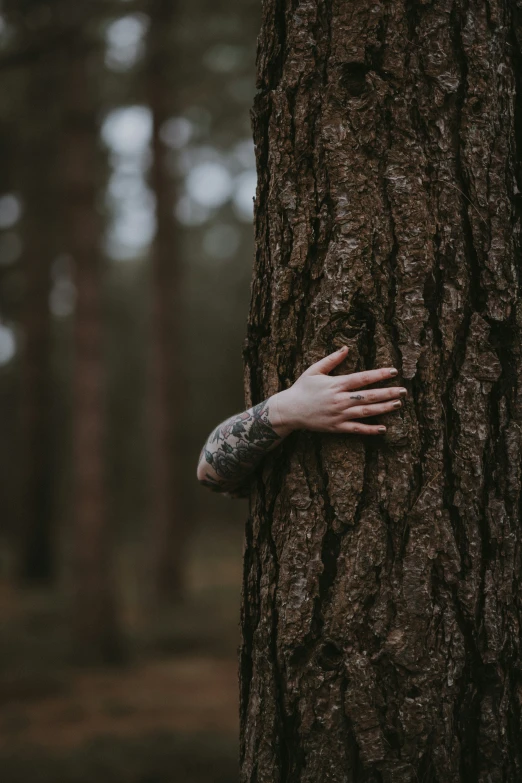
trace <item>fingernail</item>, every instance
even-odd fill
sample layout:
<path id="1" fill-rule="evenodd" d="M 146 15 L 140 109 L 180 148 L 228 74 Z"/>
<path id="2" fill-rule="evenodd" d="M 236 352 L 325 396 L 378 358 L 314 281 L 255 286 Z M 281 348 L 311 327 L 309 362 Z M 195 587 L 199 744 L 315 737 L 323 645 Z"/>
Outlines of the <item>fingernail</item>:
<path id="1" fill-rule="evenodd" d="M 407 389 L 405 388 L 400 388 L 399 391 L 399 396 L 406 396 L 407 394 Z"/>
<path id="2" fill-rule="evenodd" d="M 342 352 L 346 350 L 347 348 L 347 346 L 342 346 L 338 351 L 338 352 Z"/>
<path id="3" fill-rule="evenodd" d="M 389 373 L 391 377 L 393 377 L 398 375 L 398 370 L 396 368 L 392 368 Z"/>
<path id="4" fill-rule="evenodd" d="M 386 431 L 386 427 L 382 426 L 380 426 L 379 428 L 378 426 L 378 431 L 380 434 L 384 434 Z"/>
<path id="5" fill-rule="evenodd" d="M 401 401 L 399 400 L 397 400 L 393 402 L 393 408 L 400 408 L 402 405 Z"/>

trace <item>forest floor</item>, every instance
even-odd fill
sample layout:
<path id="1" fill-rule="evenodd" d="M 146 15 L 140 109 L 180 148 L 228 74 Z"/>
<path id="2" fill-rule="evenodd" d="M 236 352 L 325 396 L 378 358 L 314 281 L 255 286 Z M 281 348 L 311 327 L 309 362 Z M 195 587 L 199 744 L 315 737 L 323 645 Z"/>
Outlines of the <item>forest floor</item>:
<path id="1" fill-rule="evenodd" d="M 241 566 L 242 530 L 230 529 L 223 535 L 200 535 L 192 542 L 187 571 L 187 595 L 183 602 L 144 623 L 130 600 L 126 602 L 126 624 L 131 642 L 131 658 L 125 666 L 110 668 L 79 668 L 70 663 L 67 619 L 64 599 L 56 594 L 33 591 L 21 592 L 0 583 L 0 616 L 2 628 L 0 643 L 0 780 L 4 783 L 222 783 L 238 783 L 238 692 L 237 659 Z"/>

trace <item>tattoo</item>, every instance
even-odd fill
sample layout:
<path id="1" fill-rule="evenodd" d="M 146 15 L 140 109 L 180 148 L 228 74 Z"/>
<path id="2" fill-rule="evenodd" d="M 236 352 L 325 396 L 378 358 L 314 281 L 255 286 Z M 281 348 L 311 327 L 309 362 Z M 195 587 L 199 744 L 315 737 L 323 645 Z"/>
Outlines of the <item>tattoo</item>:
<path id="1" fill-rule="evenodd" d="M 269 408 L 266 400 L 250 409 L 230 418 L 217 427 L 210 435 L 200 454 L 200 461 L 204 458 L 218 478 L 216 478 L 207 472 L 205 480 L 200 482 L 214 491 L 229 491 L 234 495 L 240 497 L 244 496 L 244 480 L 253 470 L 262 457 L 283 439 L 274 430 L 269 419 Z"/>
<path id="2" fill-rule="evenodd" d="M 353 399 L 358 400 L 362 400 L 364 399 L 364 395 L 358 394 L 360 395 L 351 395 L 350 398 Z"/>

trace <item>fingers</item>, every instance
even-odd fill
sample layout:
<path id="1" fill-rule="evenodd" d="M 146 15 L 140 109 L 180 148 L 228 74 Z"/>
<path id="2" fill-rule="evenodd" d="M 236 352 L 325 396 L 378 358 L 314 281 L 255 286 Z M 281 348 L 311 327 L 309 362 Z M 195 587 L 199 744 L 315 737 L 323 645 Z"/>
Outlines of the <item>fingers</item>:
<path id="1" fill-rule="evenodd" d="M 340 393 L 339 398 L 347 407 L 366 404 L 372 404 L 385 401 L 398 399 L 407 395 L 407 389 L 403 387 L 385 387 L 372 390 L 354 390 L 350 392 Z"/>
<path id="2" fill-rule="evenodd" d="M 342 384 L 342 387 L 347 390 L 356 389 L 381 381 L 387 380 L 393 377 L 397 376 L 398 372 L 396 368 L 391 368 L 382 368 L 355 373 L 343 376 L 337 376 L 336 381 Z"/>
<path id="3" fill-rule="evenodd" d="M 342 348 L 313 364 L 305 371 L 307 375 L 328 374 L 330 372 L 343 361 L 347 354 L 348 350 L 348 346 L 343 346 Z"/>
<path id="4" fill-rule="evenodd" d="M 350 407 L 345 411 L 346 418 L 351 419 L 361 418 L 378 415 L 390 412 L 398 409 L 402 406 L 402 402 L 399 400 L 394 400 L 396 401 L 364 405 L 358 405 Z"/>
<path id="5" fill-rule="evenodd" d="M 358 422 L 347 421 L 338 426 L 337 432 L 344 433 L 370 435 L 384 435 L 386 432 L 386 427 L 382 425 L 370 425 Z"/>

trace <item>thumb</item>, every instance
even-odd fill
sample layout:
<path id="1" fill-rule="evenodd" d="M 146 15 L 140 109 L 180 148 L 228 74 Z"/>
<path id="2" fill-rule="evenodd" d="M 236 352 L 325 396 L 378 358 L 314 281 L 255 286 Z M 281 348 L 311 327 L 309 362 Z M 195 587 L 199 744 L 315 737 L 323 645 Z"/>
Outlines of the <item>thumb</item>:
<path id="1" fill-rule="evenodd" d="M 348 346 L 343 346 L 342 348 L 313 364 L 308 368 L 307 373 L 311 375 L 326 374 L 330 372 L 342 362 L 346 356 L 348 351 Z"/>

